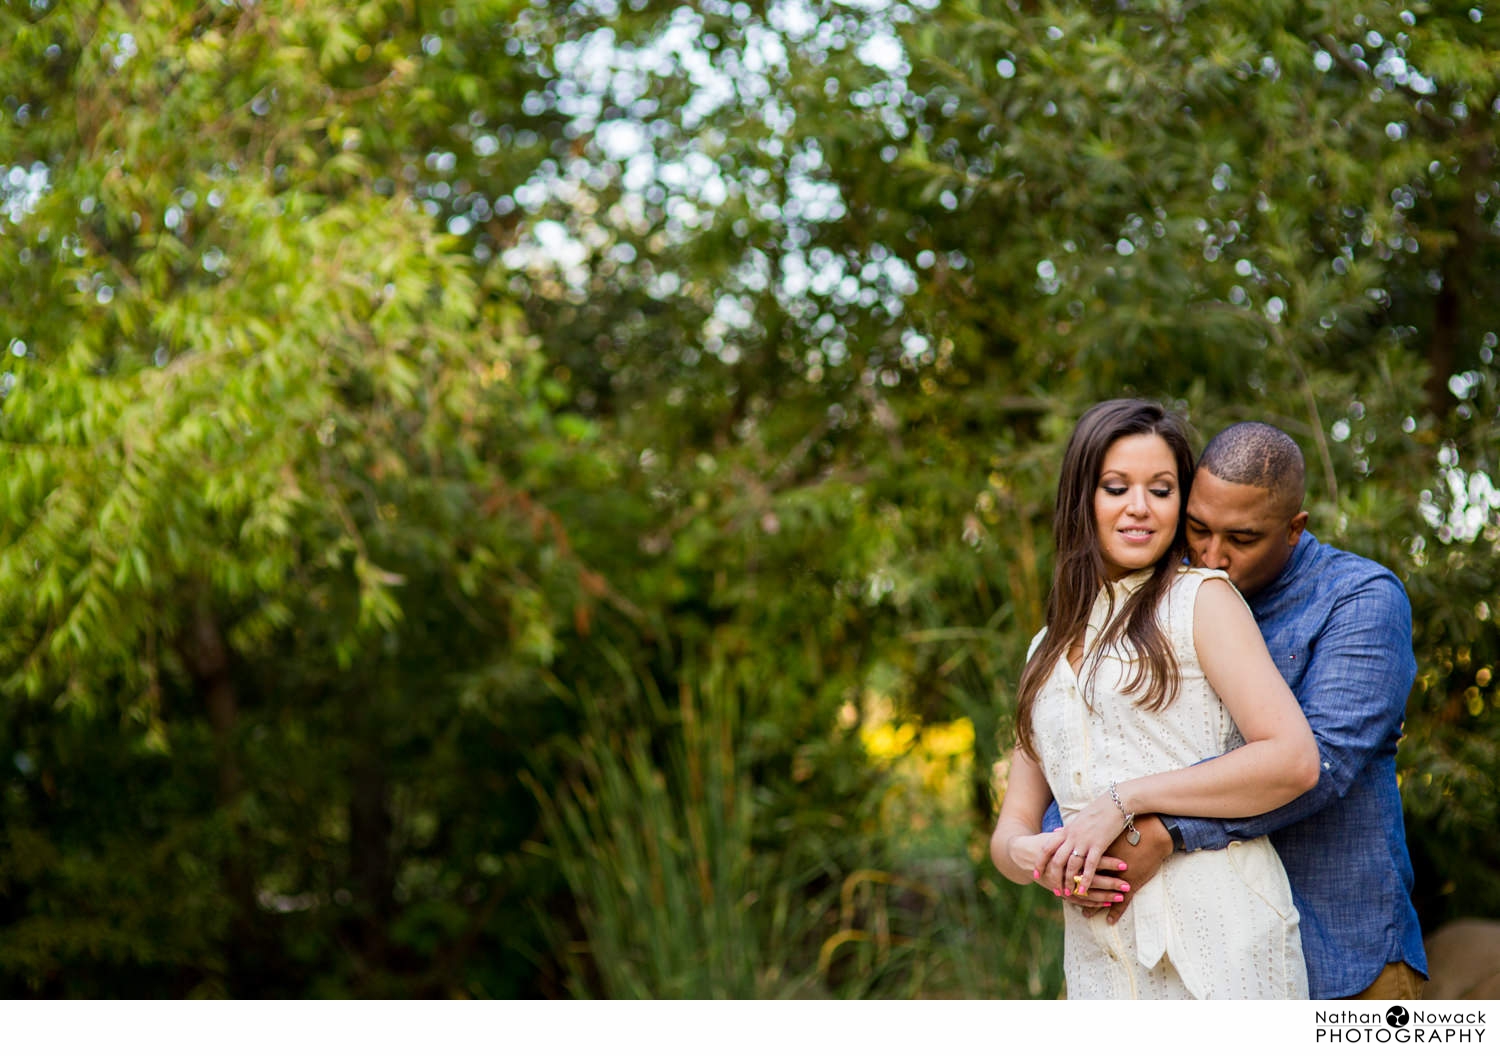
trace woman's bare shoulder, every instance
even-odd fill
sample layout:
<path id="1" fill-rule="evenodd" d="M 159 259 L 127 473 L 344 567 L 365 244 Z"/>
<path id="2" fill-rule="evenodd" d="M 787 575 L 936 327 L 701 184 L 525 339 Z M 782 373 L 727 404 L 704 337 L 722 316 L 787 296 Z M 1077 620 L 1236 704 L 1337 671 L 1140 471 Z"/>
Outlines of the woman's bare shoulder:
<path id="1" fill-rule="evenodd" d="M 1172 588 L 1175 593 L 1196 598 L 1216 598 L 1225 599 L 1233 597 L 1243 604 L 1243 599 L 1225 572 L 1221 570 L 1204 568 L 1184 565 L 1180 568 Z"/>

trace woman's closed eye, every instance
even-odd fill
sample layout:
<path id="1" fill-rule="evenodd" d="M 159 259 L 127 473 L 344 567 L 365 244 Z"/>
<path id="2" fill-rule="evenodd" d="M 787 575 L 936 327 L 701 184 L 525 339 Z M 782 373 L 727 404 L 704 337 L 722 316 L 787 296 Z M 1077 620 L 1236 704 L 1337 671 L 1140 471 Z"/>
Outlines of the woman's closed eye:
<path id="1" fill-rule="evenodd" d="M 1128 489 L 1125 485 L 1111 484 L 1105 484 L 1100 487 L 1107 494 L 1113 496 L 1120 496 L 1125 494 Z M 1150 488 L 1151 494 L 1159 498 L 1169 498 L 1175 493 L 1171 487 Z"/>

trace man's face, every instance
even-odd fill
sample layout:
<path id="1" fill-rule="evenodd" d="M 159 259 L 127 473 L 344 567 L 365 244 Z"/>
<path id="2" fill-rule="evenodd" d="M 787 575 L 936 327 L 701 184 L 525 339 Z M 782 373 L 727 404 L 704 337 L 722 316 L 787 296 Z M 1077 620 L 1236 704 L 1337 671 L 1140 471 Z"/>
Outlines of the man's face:
<path id="1" fill-rule="evenodd" d="M 1287 562 L 1306 525 L 1308 514 L 1302 510 L 1290 516 L 1276 505 L 1272 491 L 1257 486 L 1226 482 L 1201 467 L 1195 475 L 1187 506 L 1186 536 L 1193 562 L 1198 566 L 1224 570 L 1243 596 L 1250 597 L 1273 581 Z"/>

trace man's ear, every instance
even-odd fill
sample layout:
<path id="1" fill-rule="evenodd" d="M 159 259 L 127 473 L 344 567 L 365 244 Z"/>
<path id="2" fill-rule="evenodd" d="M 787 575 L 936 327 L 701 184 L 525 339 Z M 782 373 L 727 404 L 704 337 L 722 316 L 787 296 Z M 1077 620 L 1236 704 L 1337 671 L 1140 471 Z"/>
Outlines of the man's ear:
<path id="1" fill-rule="evenodd" d="M 1304 510 L 1294 516 L 1289 523 L 1287 537 L 1289 546 L 1295 546 L 1298 542 L 1306 527 L 1309 517 L 1308 511 Z"/>

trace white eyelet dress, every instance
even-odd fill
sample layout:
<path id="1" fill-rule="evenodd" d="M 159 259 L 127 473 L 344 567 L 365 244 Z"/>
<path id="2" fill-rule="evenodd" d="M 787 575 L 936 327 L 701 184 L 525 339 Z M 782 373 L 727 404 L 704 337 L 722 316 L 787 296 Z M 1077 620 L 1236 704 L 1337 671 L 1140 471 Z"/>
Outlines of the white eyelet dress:
<path id="1" fill-rule="evenodd" d="M 1284 868 L 1268 839 L 1263 837 L 1218 850 L 1171 854 L 1156 877 L 1140 888 L 1118 925 L 1109 925 L 1103 912 L 1087 919 L 1078 907 L 1065 905 L 1065 970 L 1069 998 L 1289 999 L 1309 996 L 1296 914 Z M 1128 639 L 1095 663 L 1094 644 L 1109 614 L 1111 586 L 1106 585 L 1095 604 L 1085 636 L 1082 676 L 1076 676 L 1064 656 L 1039 694 L 1033 712 L 1035 741 L 1046 777 L 1065 821 L 1118 781 L 1181 768 L 1225 753 L 1244 741 L 1200 666 L 1194 641 L 1193 617 L 1198 588 L 1208 577 L 1228 579 L 1220 570 L 1184 569 L 1178 572 L 1157 613 L 1181 668 L 1177 698 L 1157 712 L 1141 708 L 1121 691 L 1132 673 Z M 1114 583 L 1115 611 L 1150 577 L 1148 569 Z"/>

